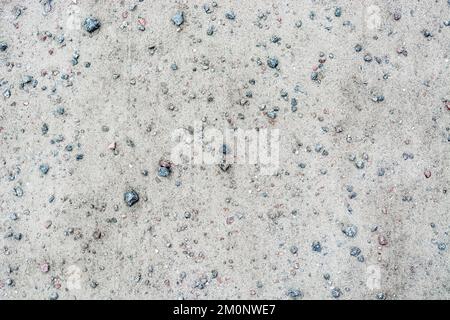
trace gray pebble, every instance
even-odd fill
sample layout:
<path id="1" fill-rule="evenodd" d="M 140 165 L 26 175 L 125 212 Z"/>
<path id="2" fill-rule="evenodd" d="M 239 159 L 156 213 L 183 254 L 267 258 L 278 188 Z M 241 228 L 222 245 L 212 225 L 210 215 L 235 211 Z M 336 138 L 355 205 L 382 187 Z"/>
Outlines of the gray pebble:
<path id="1" fill-rule="evenodd" d="M 322 250 L 322 249 L 321 245 L 319 241 L 314 241 L 312 244 L 312 250 L 315 252 L 321 252 Z"/>
<path id="2" fill-rule="evenodd" d="M 24 193 L 23 190 L 19 185 L 18 187 L 16 187 L 13 189 L 14 193 L 17 197 L 22 197 Z"/>
<path id="3" fill-rule="evenodd" d="M 361 249 L 357 247 L 352 247 L 350 251 L 350 255 L 356 257 L 360 255 L 361 251 Z"/>
<path id="4" fill-rule="evenodd" d="M 98 29 L 100 28 L 101 24 L 99 20 L 95 18 L 91 17 L 87 17 L 89 18 L 86 18 L 83 25 L 85 30 L 90 33 L 92 33 Z"/>
<path id="5" fill-rule="evenodd" d="M 7 50 L 8 46 L 6 42 L 0 42 L 0 51 L 3 52 Z"/>
<path id="6" fill-rule="evenodd" d="M 277 68 L 277 67 L 279 63 L 278 59 L 274 57 L 272 57 L 267 60 L 267 64 L 270 68 L 274 69 Z"/>
<path id="7" fill-rule="evenodd" d="M 139 196 L 137 192 L 133 190 L 131 190 L 124 193 L 124 200 L 129 207 L 131 207 L 139 201 Z"/>
<path id="8" fill-rule="evenodd" d="M 341 296 L 342 292 L 339 288 L 332 288 L 331 293 L 332 297 L 337 299 L 338 298 Z"/>
<path id="9" fill-rule="evenodd" d="M 357 231 L 358 231 L 356 226 L 353 225 L 349 225 L 343 229 L 342 232 L 348 237 L 353 238 L 357 235 Z"/>
<path id="10" fill-rule="evenodd" d="M 231 10 L 225 13 L 225 17 L 230 20 L 235 20 L 236 16 L 234 12 Z"/>
<path id="11" fill-rule="evenodd" d="M 168 177 L 170 174 L 170 169 L 166 167 L 160 167 L 158 171 L 158 176 L 163 177 Z"/>
<path id="12" fill-rule="evenodd" d="M 52 292 L 49 296 L 49 300 L 58 300 L 59 296 L 57 292 Z"/>
<path id="13" fill-rule="evenodd" d="M 294 298 L 293 299 L 302 297 L 303 295 L 301 291 L 297 289 L 289 289 L 287 293 L 287 294 L 290 298 Z"/>
<path id="14" fill-rule="evenodd" d="M 43 175 L 46 175 L 48 173 L 49 169 L 49 165 L 47 164 L 41 164 L 39 167 L 39 169 Z"/>
<path id="15" fill-rule="evenodd" d="M 180 11 L 178 11 L 171 19 L 171 20 L 174 24 L 175 25 L 179 27 L 180 26 L 184 23 L 184 12 Z"/>

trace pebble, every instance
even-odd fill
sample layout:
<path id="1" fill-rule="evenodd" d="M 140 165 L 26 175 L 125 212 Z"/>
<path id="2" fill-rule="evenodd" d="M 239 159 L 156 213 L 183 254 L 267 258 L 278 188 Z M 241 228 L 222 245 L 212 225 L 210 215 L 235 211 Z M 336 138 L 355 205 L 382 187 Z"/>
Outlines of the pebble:
<path id="1" fill-rule="evenodd" d="M 274 57 L 272 57 L 267 60 L 267 64 L 270 68 L 274 69 L 278 67 L 279 63 L 278 59 Z"/>
<path id="2" fill-rule="evenodd" d="M 319 252 L 319 254 L 322 250 L 322 247 L 320 242 L 318 241 L 314 241 L 312 244 L 312 250 L 315 252 Z"/>
<path id="3" fill-rule="evenodd" d="M 360 160 L 357 160 L 355 163 L 356 168 L 361 169 L 363 169 L 365 166 L 364 161 Z"/>
<path id="4" fill-rule="evenodd" d="M 352 247 L 350 251 L 350 255 L 356 257 L 360 255 L 361 251 L 361 249 L 357 247 Z"/>
<path id="5" fill-rule="evenodd" d="M 170 169 L 166 167 L 159 167 L 158 172 L 158 176 L 163 177 L 168 177 L 170 174 Z"/>
<path id="6" fill-rule="evenodd" d="M 290 252 L 293 254 L 297 254 L 298 250 L 298 247 L 294 245 L 290 247 Z"/>
<path id="7" fill-rule="evenodd" d="M 43 263 L 42 265 L 41 263 L 40 269 L 42 273 L 48 273 L 50 269 L 50 267 L 48 263 Z"/>
<path id="8" fill-rule="evenodd" d="M 336 299 L 340 297 L 342 293 L 342 291 L 338 288 L 332 288 L 331 293 L 332 297 Z"/>
<path id="9" fill-rule="evenodd" d="M 124 200 L 129 207 L 131 207 L 139 201 L 139 196 L 137 192 L 133 190 L 131 190 L 124 193 Z"/>
<path id="10" fill-rule="evenodd" d="M 298 289 L 289 289 L 287 293 L 287 295 L 291 298 L 295 299 L 296 298 L 301 298 L 303 296 L 302 292 Z"/>
<path id="11" fill-rule="evenodd" d="M 56 292 L 52 292 L 49 296 L 49 300 L 58 300 L 59 298 L 59 294 Z"/>
<path id="12" fill-rule="evenodd" d="M 19 198 L 23 196 L 24 193 L 22 188 L 18 186 L 19 187 L 16 187 L 13 189 L 15 196 L 19 197 Z"/>
<path id="13" fill-rule="evenodd" d="M 234 20 L 236 19 L 236 15 L 235 15 L 234 11 L 231 10 L 225 13 L 225 17 L 230 20 Z"/>
<path id="14" fill-rule="evenodd" d="M 353 225 L 349 225 L 342 229 L 342 232 L 348 237 L 353 238 L 357 235 L 357 231 L 358 231 L 357 227 Z"/>
<path id="15" fill-rule="evenodd" d="M 39 167 L 40 172 L 44 175 L 46 175 L 48 173 L 49 169 L 49 165 L 47 164 L 41 164 Z"/>
<path id="16" fill-rule="evenodd" d="M 99 20 L 93 17 L 89 17 L 87 18 L 86 18 L 83 25 L 85 30 L 90 33 L 92 33 L 97 30 L 101 27 L 101 24 Z"/>
<path id="17" fill-rule="evenodd" d="M 385 294 L 382 292 L 380 292 L 376 294 L 376 298 L 379 300 L 385 300 L 386 298 Z"/>
<path id="18" fill-rule="evenodd" d="M 206 33 L 207 33 L 208 36 L 212 36 L 214 34 L 215 28 L 214 26 L 209 26 Z"/>
<path id="19" fill-rule="evenodd" d="M 182 25 L 184 22 L 184 12 L 180 11 L 178 11 L 171 19 L 174 25 L 178 26 L 178 27 Z"/>

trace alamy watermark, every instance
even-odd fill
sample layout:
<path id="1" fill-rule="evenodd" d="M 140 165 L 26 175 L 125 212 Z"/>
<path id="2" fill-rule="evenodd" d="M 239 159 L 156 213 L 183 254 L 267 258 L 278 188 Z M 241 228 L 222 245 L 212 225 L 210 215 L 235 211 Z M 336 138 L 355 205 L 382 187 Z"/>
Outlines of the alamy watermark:
<path id="1" fill-rule="evenodd" d="M 366 273 L 367 277 L 366 282 L 367 287 L 371 290 L 379 290 L 381 287 L 381 270 L 379 266 L 373 265 L 371 265 L 367 267 Z"/>
<path id="2" fill-rule="evenodd" d="M 258 166 L 262 175 L 271 175 L 277 172 L 279 165 L 279 159 L 280 129 L 226 129 L 222 130 L 212 127 L 205 127 L 202 122 L 195 122 L 193 127 L 187 129 L 181 128 L 174 131 L 172 135 L 172 143 L 174 143 L 171 154 L 171 162 L 176 165 L 219 165 L 225 172 L 232 164 L 243 165 L 253 165 Z"/>

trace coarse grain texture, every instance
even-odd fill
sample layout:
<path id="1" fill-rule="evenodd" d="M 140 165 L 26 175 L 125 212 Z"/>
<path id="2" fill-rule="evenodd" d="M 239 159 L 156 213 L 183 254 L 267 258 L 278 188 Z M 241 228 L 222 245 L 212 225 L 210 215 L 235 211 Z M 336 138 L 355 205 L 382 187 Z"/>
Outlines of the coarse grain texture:
<path id="1" fill-rule="evenodd" d="M 78 0 L 0 0 L 0 299 L 450 299 L 449 216 L 450 150 L 450 6 L 447 0 L 316 0 L 256 1 Z M 181 127 L 189 131 L 196 122 L 221 130 L 232 128 L 280 129 L 279 169 L 272 175 L 263 175 L 255 165 L 177 165 L 169 162 L 173 144 L 172 133 Z"/>

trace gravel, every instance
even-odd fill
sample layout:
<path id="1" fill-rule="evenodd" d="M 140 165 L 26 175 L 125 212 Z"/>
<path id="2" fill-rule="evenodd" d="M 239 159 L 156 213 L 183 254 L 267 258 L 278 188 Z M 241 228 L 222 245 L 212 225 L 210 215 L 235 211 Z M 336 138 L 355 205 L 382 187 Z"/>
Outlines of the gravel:
<path id="1" fill-rule="evenodd" d="M 97 30 L 101 27 L 101 25 L 100 21 L 96 18 L 92 17 L 89 17 L 84 20 L 84 25 L 83 23 L 84 28 L 88 33 L 92 33 Z"/>
<path id="2" fill-rule="evenodd" d="M 139 200 L 139 196 L 137 192 L 133 190 L 131 190 L 124 193 L 124 200 L 126 204 L 130 207 L 131 207 L 136 204 Z"/>
<path id="3" fill-rule="evenodd" d="M 165 1 L 160 0 L 112 1 L 30 1 L 4 0 L 0 12 L 0 217 L 0 299 L 189 299 L 374 299 L 449 299 L 449 196 L 450 106 L 448 60 L 450 2 L 444 1 L 385 0 L 368 4 L 360 1 L 221 2 Z M 257 143 L 242 160 L 237 150 L 241 143 Z M 172 158 L 176 146 L 186 153 L 179 162 Z M 271 166 L 263 161 L 280 155 Z M 207 155 L 216 156 L 214 163 L 206 163 Z M 226 139 L 213 135 L 221 131 Z"/>

